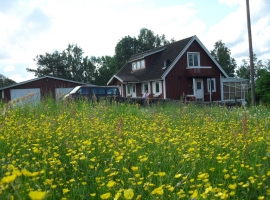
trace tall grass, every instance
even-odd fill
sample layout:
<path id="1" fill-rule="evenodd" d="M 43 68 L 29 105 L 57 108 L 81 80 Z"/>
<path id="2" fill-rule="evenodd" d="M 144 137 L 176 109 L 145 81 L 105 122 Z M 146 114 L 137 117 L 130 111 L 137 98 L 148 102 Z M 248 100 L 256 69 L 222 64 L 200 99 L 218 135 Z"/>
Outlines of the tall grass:
<path id="1" fill-rule="evenodd" d="M 47 99 L 36 106 L 15 107 L 0 116 L 0 162 L 2 167 L 0 171 L 0 193 L 1 199 L 270 199 L 270 161 L 270 114 L 269 109 L 262 107 L 257 107 L 250 109 L 237 108 L 228 110 L 224 107 L 164 104 L 159 106 L 141 107 L 137 105 L 117 104 L 110 104 L 105 101 L 98 103 L 72 102 L 68 104 Z"/>

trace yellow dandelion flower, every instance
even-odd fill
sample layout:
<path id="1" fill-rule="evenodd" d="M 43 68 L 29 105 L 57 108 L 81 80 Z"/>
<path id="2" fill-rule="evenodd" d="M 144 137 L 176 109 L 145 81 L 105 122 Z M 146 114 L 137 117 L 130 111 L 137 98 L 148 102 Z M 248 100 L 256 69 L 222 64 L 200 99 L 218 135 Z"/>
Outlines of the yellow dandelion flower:
<path id="1" fill-rule="evenodd" d="M 228 187 L 229 189 L 234 190 L 236 189 L 237 185 L 236 183 L 232 184 L 229 184 Z"/>
<path id="2" fill-rule="evenodd" d="M 1 182 L 6 183 L 10 183 L 14 181 L 17 176 L 14 174 L 13 175 L 7 176 L 2 178 L 1 181 Z"/>
<path id="3" fill-rule="evenodd" d="M 119 157 L 118 155 L 115 159 L 117 163 L 118 162 L 123 159 L 123 156 L 121 155 Z"/>
<path id="4" fill-rule="evenodd" d="M 112 187 L 116 184 L 116 182 L 112 180 L 111 180 L 107 183 L 107 187 L 111 188 Z"/>
<path id="5" fill-rule="evenodd" d="M 92 197 L 95 197 L 96 195 L 96 193 L 90 193 L 91 198 Z"/>
<path id="6" fill-rule="evenodd" d="M 263 200 L 264 198 L 264 196 L 260 196 L 259 195 L 258 200 Z"/>
<path id="7" fill-rule="evenodd" d="M 179 178 L 183 175 L 181 174 L 177 174 L 173 177 L 175 178 Z"/>
<path id="8" fill-rule="evenodd" d="M 198 194 L 198 190 L 196 189 L 191 196 L 192 200 L 193 199 L 197 198 Z"/>
<path id="9" fill-rule="evenodd" d="M 46 194 L 46 192 L 38 191 L 30 191 L 28 194 L 31 199 L 32 200 L 41 200 L 45 198 Z"/>
<path id="10" fill-rule="evenodd" d="M 138 171 L 138 167 L 134 166 L 133 166 L 130 168 L 134 171 Z"/>
<path id="11" fill-rule="evenodd" d="M 62 189 L 63 194 L 65 194 L 69 192 L 70 190 L 67 188 L 63 188 L 65 189 Z"/>
<path id="12" fill-rule="evenodd" d="M 124 198 L 127 199 L 132 199 L 134 195 L 134 193 L 132 189 L 128 189 L 124 190 Z"/>
<path id="13" fill-rule="evenodd" d="M 140 159 L 140 162 L 146 162 L 148 159 L 148 157 L 147 157 Z"/>
<path id="14" fill-rule="evenodd" d="M 230 174 L 225 174 L 224 177 L 224 179 L 228 179 L 230 176 Z"/>
<path id="15" fill-rule="evenodd" d="M 100 198 L 103 199 L 109 199 L 111 197 L 111 193 L 109 192 L 101 195 L 100 194 Z"/>
<path id="16" fill-rule="evenodd" d="M 164 192 L 163 187 L 164 186 L 160 186 L 160 187 L 154 189 L 151 193 L 152 194 L 163 195 Z"/>
<path id="17" fill-rule="evenodd" d="M 136 198 L 136 200 L 140 200 L 142 196 L 143 195 L 138 195 Z"/>
<path id="18" fill-rule="evenodd" d="M 267 176 L 270 176 L 270 171 L 267 171 Z"/>
<path id="19" fill-rule="evenodd" d="M 163 177 L 161 176 L 166 176 L 166 173 L 164 172 L 160 172 L 159 171 L 158 176 Z"/>

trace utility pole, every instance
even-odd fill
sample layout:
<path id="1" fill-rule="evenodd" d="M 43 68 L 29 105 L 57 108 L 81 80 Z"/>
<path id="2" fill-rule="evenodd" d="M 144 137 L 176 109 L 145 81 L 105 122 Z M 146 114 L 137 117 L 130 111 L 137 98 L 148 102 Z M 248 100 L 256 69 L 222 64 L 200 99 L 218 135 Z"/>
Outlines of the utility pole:
<path id="1" fill-rule="evenodd" d="M 251 87 L 251 92 L 252 106 L 255 106 L 255 91 L 254 74 L 254 69 L 253 56 L 252 39 L 251 30 L 250 13 L 249 4 L 249 0 L 246 0 L 247 17 L 248 36 L 249 40 L 249 45 L 250 67 L 250 71 Z"/>

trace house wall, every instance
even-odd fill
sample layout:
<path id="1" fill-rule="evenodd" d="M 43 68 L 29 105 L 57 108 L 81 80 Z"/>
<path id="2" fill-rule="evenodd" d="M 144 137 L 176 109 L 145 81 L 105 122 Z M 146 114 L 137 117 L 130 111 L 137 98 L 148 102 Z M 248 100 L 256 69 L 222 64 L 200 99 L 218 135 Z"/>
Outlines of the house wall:
<path id="1" fill-rule="evenodd" d="M 215 78 L 216 82 L 216 92 L 213 92 L 212 96 L 212 100 L 221 100 L 220 87 L 220 76 L 221 72 L 219 69 L 199 44 L 195 40 L 175 65 L 174 68 L 170 71 L 166 77 L 166 98 L 175 99 L 179 99 L 179 97 L 183 95 L 193 94 L 193 78 L 198 78 L 203 79 L 204 91 L 204 101 L 210 101 L 210 95 L 207 90 L 207 78 Z M 200 65 L 202 66 L 213 67 L 205 69 L 206 68 L 187 69 L 188 64 L 187 63 L 187 52 L 200 52 Z"/>
<path id="2" fill-rule="evenodd" d="M 160 52 L 159 53 L 153 54 L 149 56 L 148 55 L 145 59 L 145 65 L 147 69 L 147 66 L 151 66 L 150 65 L 154 59 L 155 58 L 159 56 Z"/>
<path id="3" fill-rule="evenodd" d="M 41 98 L 47 97 L 48 95 L 52 95 L 55 99 L 55 88 L 72 88 L 83 84 L 76 83 L 60 80 L 49 78 L 45 78 L 43 79 L 42 79 L 30 82 L 10 88 L 5 89 L 4 92 L 4 101 L 6 101 L 6 102 L 11 100 L 10 91 L 12 89 L 19 89 L 36 88 L 40 88 L 41 96 Z"/>

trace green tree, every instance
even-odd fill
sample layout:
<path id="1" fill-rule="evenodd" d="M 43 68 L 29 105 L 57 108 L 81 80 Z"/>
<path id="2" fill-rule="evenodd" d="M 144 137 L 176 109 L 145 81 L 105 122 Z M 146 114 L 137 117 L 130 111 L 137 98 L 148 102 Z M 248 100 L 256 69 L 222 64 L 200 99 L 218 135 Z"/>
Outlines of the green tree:
<path id="1" fill-rule="evenodd" d="M 256 86 L 255 90 L 257 99 L 263 102 L 264 103 L 270 103 L 270 72 L 265 69 L 261 69 L 258 71 L 259 77 L 256 82 Z"/>
<path id="2" fill-rule="evenodd" d="M 211 54 L 223 69 L 230 77 L 234 77 L 235 69 L 237 66 L 235 59 L 231 57 L 231 53 L 230 49 L 228 49 L 222 41 L 223 40 L 220 40 L 216 42 L 215 41 L 214 48 L 212 51 L 210 51 Z"/>
<path id="3" fill-rule="evenodd" d="M 134 36 L 133 38 L 129 36 L 126 36 L 120 40 L 117 44 L 115 48 L 115 60 L 118 66 L 119 66 L 118 69 L 120 69 L 126 62 L 131 56 L 139 52 L 139 42 Z"/>
<path id="4" fill-rule="evenodd" d="M 17 83 L 16 82 L 8 78 L 1 74 L 0 75 L 0 88 L 6 87 L 10 85 Z"/>
<path id="5" fill-rule="evenodd" d="M 93 82 L 97 85 L 106 85 L 107 83 L 113 75 L 114 74 L 118 71 L 115 57 L 105 56 L 101 56 L 103 57 L 91 57 L 92 64 L 93 63 L 94 63 L 97 69 L 97 72 L 95 78 L 95 82 Z"/>
<path id="6" fill-rule="evenodd" d="M 236 76 L 240 78 L 250 79 L 250 64 L 249 60 L 243 59 L 241 66 L 237 69 L 236 70 Z M 254 77 L 255 81 L 260 77 L 260 73 L 258 73 L 260 70 L 266 68 L 266 67 L 260 59 L 259 61 L 255 53 L 253 56 L 254 73 Z"/>
<path id="7" fill-rule="evenodd" d="M 95 70 L 95 66 L 93 65 L 88 57 L 83 57 L 83 53 L 84 53 L 82 49 L 76 45 L 71 45 L 69 44 L 67 48 L 61 54 L 57 51 L 53 52 L 52 54 L 48 53 L 44 55 L 37 55 L 33 61 L 36 61 L 37 69 L 31 69 L 27 68 L 26 71 L 34 73 L 38 77 L 47 76 L 45 75 L 68 79 L 76 81 L 88 83 L 92 83 L 94 78 Z"/>
<path id="8" fill-rule="evenodd" d="M 170 43 L 166 38 L 164 34 L 160 35 L 162 36 L 156 35 L 155 36 L 154 32 L 146 28 L 142 28 L 140 31 L 140 35 L 139 33 L 138 38 L 139 47 L 138 52 L 142 52 L 161 46 L 163 46 Z M 171 39 L 171 41 L 174 41 L 174 39 Z"/>

